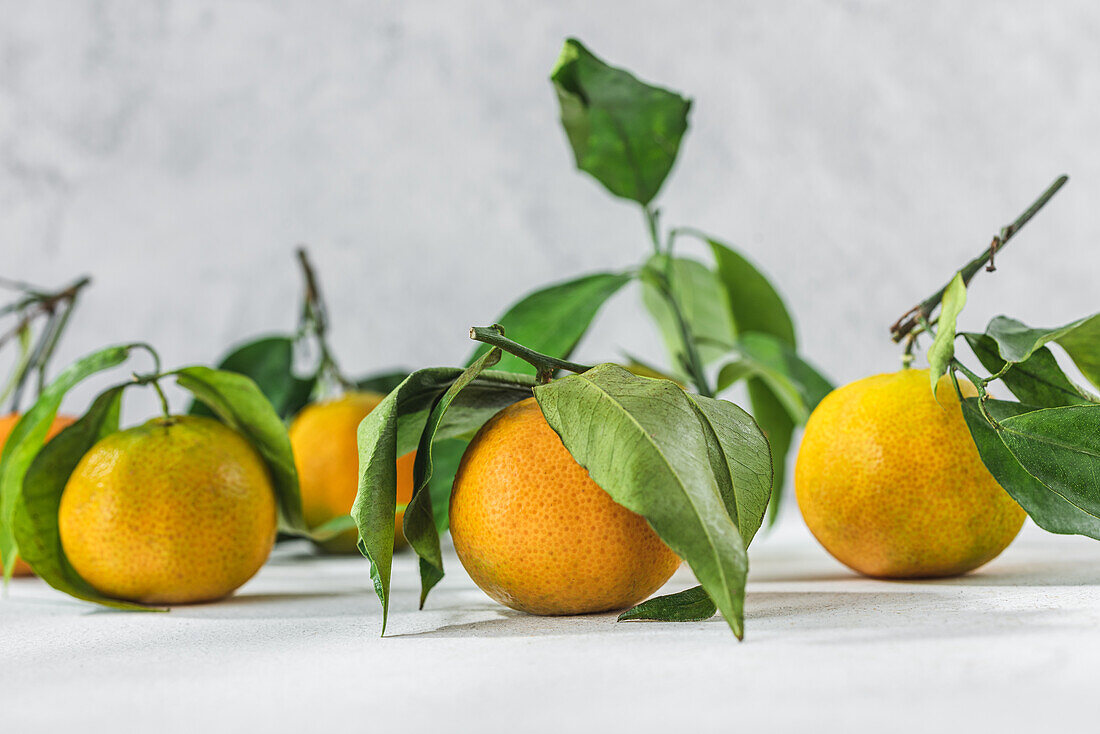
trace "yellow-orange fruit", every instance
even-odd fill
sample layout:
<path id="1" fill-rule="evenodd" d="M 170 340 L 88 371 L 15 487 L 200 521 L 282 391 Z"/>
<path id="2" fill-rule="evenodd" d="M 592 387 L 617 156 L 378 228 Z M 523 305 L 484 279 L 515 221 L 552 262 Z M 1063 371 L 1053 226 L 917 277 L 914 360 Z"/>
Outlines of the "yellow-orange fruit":
<path id="1" fill-rule="evenodd" d="M 935 399 L 929 387 L 929 371 L 913 369 L 869 377 L 835 390 L 820 403 L 808 421 L 796 464 L 795 483 L 798 505 L 811 532 L 834 557 L 853 569 L 869 576 L 889 578 L 943 577 L 965 573 L 993 559 L 1016 538 L 1026 514 L 984 467 L 961 412 L 960 401 L 948 376 L 939 381 Z M 972 383 L 959 382 L 965 398 L 978 394 Z"/>
<path id="2" fill-rule="evenodd" d="M 65 486 L 59 510 L 59 531 L 64 552 L 77 573 L 105 596 L 151 604 L 193 603 L 218 599 L 231 593 L 254 575 L 264 563 L 273 547 L 276 530 L 276 500 L 268 469 L 253 446 L 244 437 L 218 421 L 203 417 L 184 416 L 158 420 L 104 437 L 81 459 Z"/>
<path id="3" fill-rule="evenodd" d="M 289 433 L 299 479 L 304 518 L 309 527 L 314 528 L 350 512 L 358 490 L 358 456 L 357 430 L 360 423 L 385 397 L 373 392 L 351 392 L 333 400 L 318 402 L 305 407 L 292 422 Z M 397 459 L 397 504 L 406 505 L 412 498 L 415 452 L 410 452 Z M 352 529 L 320 544 L 326 550 L 336 553 L 355 553 L 358 533 Z M 402 532 L 403 510 L 399 509 L 396 515 L 395 542 L 400 545 L 405 541 Z"/>
<path id="4" fill-rule="evenodd" d="M 21 416 L 17 413 L 10 413 L 0 417 L 0 452 L 4 445 Z M 63 415 L 56 415 L 46 435 L 47 442 L 76 420 L 74 417 Z M 33 574 L 33 570 L 22 559 L 16 558 L 13 576 L 28 576 Z M 0 558 L 0 568 L 2 568 L 2 558 Z"/>
<path id="5" fill-rule="evenodd" d="M 576 462 L 546 420 L 533 397 L 501 410 L 480 429 L 466 450 L 455 479 L 450 506 L 450 528 L 458 556 L 474 582 L 496 601 L 518 610 L 541 615 L 583 614 L 626 608 L 648 597 L 665 583 L 680 564 L 680 559 L 663 543 L 644 518 L 614 502 Z"/>

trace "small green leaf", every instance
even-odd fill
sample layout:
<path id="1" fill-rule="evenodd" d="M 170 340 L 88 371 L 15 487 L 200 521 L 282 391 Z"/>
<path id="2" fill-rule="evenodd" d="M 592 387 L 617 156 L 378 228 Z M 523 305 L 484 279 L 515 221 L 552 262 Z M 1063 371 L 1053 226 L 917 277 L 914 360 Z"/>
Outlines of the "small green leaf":
<path id="1" fill-rule="evenodd" d="M 404 516 L 403 527 L 405 536 L 420 559 L 421 592 L 420 603 L 422 607 L 432 587 L 443 578 L 444 572 L 437 525 L 433 513 L 433 505 L 429 484 L 434 471 L 433 452 L 433 440 L 448 410 L 458 396 L 482 372 L 500 361 L 502 352 L 499 348 L 493 348 L 454 380 L 433 407 L 421 436 L 414 465 L 414 489 L 412 497 Z"/>
<path id="2" fill-rule="evenodd" d="M 389 393 L 405 380 L 410 373 L 408 370 L 394 370 L 365 377 L 355 381 L 355 386 L 357 390 L 377 393 L 384 395 Z"/>
<path id="3" fill-rule="evenodd" d="M 396 496 L 396 462 L 398 457 L 418 448 L 431 412 L 440 398 L 465 371 L 457 368 L 431 368 L 413 372 L 383 399 L 360 424 L 358 431 L 359 461 L 359 487 L 352 511 L 360 535 L 359 548 L 371 560 L 371 576 L 383 610 L 383 634 L 387 620 L 395 524 Z M 436 441 L 470 435 L 501 408 L 531 395 L 533 377 L 491 371 L 478 374 L 458 395 L 436 425 L 435 435 Z"/>
<path id="4" fill-rule="evenodd" d="M 742 255 L 719 241 L 704 236 L 715 257 L 718 278 L 724 292 L 736 333 L 758 332 L 775 336 L 794 347 L 797 342 L 792 319 L 783 300 L 769 279 Z"/>
<path id="5" fill-rule="evenodd" d="M 285 426 L 273 407 L 255 383 L 246 375 L 200 366 L 191 366 L 174 371 L 179 386 L 189 391 L 215 413 L 222 421 L 245 437 L 255 448 L 268 467 L 278 503 L 281 531 L 305 535 L 309 532 L 302 515 L 298 480 L 291 447 Z"/>
<path id="6" fill-rule="evenodd" d="M 773 525 L 777 520 L 785 490 L 786 458 L 789 452 L 796 423 L 781 400 L 774 393 L 766 382 L 759 378 L 751 378 L 746 382 L 754 417 L 769 442 L 773 464 L 773 488 L 768 509 L 768 525 Z"/>
<path id="7" fill-rule="evenodd" d="M 1021 402 L 1037 407 L 1054 407 L 1087 403 L 1095 400 L 1068 379 L 1047 347 L 1039 347 L 1024 361 L 1014 365 L 999 378 Z M 996 342 L 985 334 L 965 333 L 963 335 L 983 366 L 992 374 L 999 373 L 1007 364 L 1000 356 Z"/>
<path id="8" fill-rule="evenodd" d="M 744 542 L 735 523 L 729 515 L 710 462 L 699 462 L 699 457 L 711 455 L 712 446 L 700 420 L 697 406 L 676 383 L 635 376 L 617 365 L 602 364 L 581 375 L 570 375 L 534 389 L 542 412 L 571 455 L 616 502 L 644 517 L 664 542 L 688 563 L 737 636 L 742 637 L 744 588 L 748 565 Z"/>
<path id="9" fill-rule="evenodd" d="M 935 395 L 940 378 L 945 374 L 954 354 L 954 344 L 957 318 L 966 303 L 967 295 L 966 287 L 961 274 L 957 272 L 946 288 L 941 305 L 936 334 L 927 356 L 930 367 L 930 378 L 931 392 Z"/>
<path id="10" fill-rule="evenodd" d="M 715 273 L 700 262 L 687 258 L 674 258 L 670 261 L 666 255 L 657 255 L 650 258 L 640 273 L 643 304 L 657 324 L 678 378 L 682 380 L 685 370 L 682 361 L 683 344 L 679 325 L 674 313 L 663 296 L 658 285 L 658 278 L 667 281 L 685 319 L 694 335 L 700 356 L 706 365 L 724 356 L 734 336 L 733 324 L 725 302 L 722 288 Z"/>
<path id="11" fill-rule="evenodd" d="M 741 334 L 731 349 L 737 360 L 727 365 L 720 371 L 717 384 L 719 392 L 725 390 L 738 379 L 753 376 L 761 378 L 782 403 L 794 421 L 799 424 L 805 423 L 813 409 L 834 387 L 813 367 L 801 358 L 789 344 L 769 334 L 751 332 Z"/>
<path id="12" fill-rule="evenodd" d="M 61 498 L 69 478 L 83 456 L 102 438 L 117 431 L 121 394 L 127 385 L 119 385 L 100 394 L 83 417 L 60 433 L 37 454 L 27 471 L 14 513 L 14 529 L 21 555 L 42 579 L 52 587 L 79 599 L 119 609 L 136 610 L 149 610 L 153 608 L 104 596 L 79 576 L 66 557 L 61 543 L 58 519 Z"/>
<path id="13" fill-rule="evenodd" d="M 1001 358 L 1009 362 L 1019 363 L 1027 360 L 1035 350 L 1052 341 L 1067 342 L 1073 345 L 1088 366 L 1090 358 L 1095 359 L 1098 348 L 1092 339 L 1100 329 L 1100 314 L 1095 314 L 1056 328 L 1032 328 L 1017 320 L 1002 315 L 992 318 L 985 333 L 997 342 Z"/>
<path id="14" fill-rule="evenodd" d="M 1057 342 L 1068 354 L 1086 378 L 1096 387 L 1100 389 L 1100 313 L 1080 322 L 1074 329 L 1056 338 Z"/>
<path id="15" fill-rule="evenodd" d="M 288 420 L 298 413 L 308 402 L 316 384 L 316 375 L 303 379 L 294 374 L 294 338 L 289 336 L 270 336 L 240 345 L 223 358 L 217 369 L 244 375 L 252 379 L 283 420 Z M 188 412 L 195 415 L 215 416 L 213 412 L 200 401 L 193 401 Z"/>
<path id="16" fill-rule="evenodd" d="M 504 329 L 509 338 L 545 355 L 565 359 L 569 357 L 587 330 L 602 305 L 631 279 L 630 274 L 612 273 L 597 273 L 573 280 L 552 285 L 529 294 L 509 308 L 497 321 Z M 505 354 L 497 368 L 501 371 L 535 375 L 535 370 L 530 364 L 511 354 Z M 466 363 L 471 364 L 489 351 L 488 345 L 481 344 Z"/>
<path id="17" fill-rule="evenodd" d="M 676 159 L 681 140 L 686 130 L 691 102 L 677 93 L 641 82 L 627 71 L 609 66 L 590 52 L 577 39 L 568 39 L 551 75 L 561 108 L 561 120 L 574 153 L 577 167 L 595 177 L 613 194 L 646 205 L 656 196 Z"/>
<path id="18" fill-rule="evenodd" d="M 1026 471 L 1068 502 L 1090 516 L 1100 516 L 1100 405 L 1080 405 L 1037 410 L 1009 417 L 1001 421 L 998 433 L 1005 445 Z"/>
<path id="19" fill-rule="evenodd" d="M 1100 540 L 1100 519 L 1094 510 L 1088 510 L 1031 474 L 1024 468 L 1002 440 L 1001 435 L 984 417 L 978 409 L 978 398 L 967 398 L 962 403 L 962 411 L 983 463 L 996 480 L 1024 509 L 1037 525 L 1050 532 L 1061 534 L 1078 534 Z M 1033 408 L 1019 403 L 993 400 L 987 400 L 986 406 L 993 418 L 998 421 L 1032 412 Z"/>
<path id="20" fill-rule="evenodd" d="M 683 591 L 650 599 L 620 614 L 617 621 L 633 621 L 642 620 L 676 622 L 689 622 L 704 621 L 710 618 L 718 611 L 713 601 L 702 586 L 696 586 Z"/>
<path id="21" fill-rule="evenodd" d="M 342 515 L 327 521 L 312 529 L 309 534 L 309 538 L 316 543 L 322 543 L 331 540 L 356 527 L 354 519 L 349 515 Z"/>
<path id="22" fill-rule="evenodd" d="M 16 499 L 21 490 L 25 474 L 34 458 L 40 450 L 64 396 L 73 386 L 92 375 L 125 362 L 135 345 L 122 345 L 105 348 L 81 358 L 68 367 L 44 389 L 38 399 L 16 424 L 4 445 L 0 460 L 0 556 L 3 560 L 5 580 L 11 577 L 17 553 L 17 548 L 11 525 Z"/>

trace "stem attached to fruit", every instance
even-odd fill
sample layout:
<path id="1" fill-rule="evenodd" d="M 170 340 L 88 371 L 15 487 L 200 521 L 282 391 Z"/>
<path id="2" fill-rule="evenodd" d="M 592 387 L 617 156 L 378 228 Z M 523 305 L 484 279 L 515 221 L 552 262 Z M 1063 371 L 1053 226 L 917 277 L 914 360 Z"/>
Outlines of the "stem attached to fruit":
<path id="1" fill-rule="evenodd" d="M 558 370 L 565 370 L 580 374 L 592 368 L 591 367 L 541 354 L 505 337 L 503 327 L 497 324 L 487 327 L 472 327 L 470 331 L 470 338 L 476 341 L 499 348 L 527 362 L 535 367 L 539 384 L 546 384 Z"/>
<path id="2" fill-rule="evenodd" d="M 1068 180 L 1068 176 L 1062 175 L 1051 184 L 1036 201 L 1013 222 L 1000 230 L 993 238 L 989 246 L 960 270 L 964 284 L 968 285 L 973 278 L 983 267 L 989 272 L 994 272 L 994 257 L 1020 229 L 1038 213 Z M 940 290 L 901 316 L 890 328 L 893 340 L 899 342 L 918 326 L 921 317 L 927 319 L 940 304 L 948 286 L 946 283 Z"/>

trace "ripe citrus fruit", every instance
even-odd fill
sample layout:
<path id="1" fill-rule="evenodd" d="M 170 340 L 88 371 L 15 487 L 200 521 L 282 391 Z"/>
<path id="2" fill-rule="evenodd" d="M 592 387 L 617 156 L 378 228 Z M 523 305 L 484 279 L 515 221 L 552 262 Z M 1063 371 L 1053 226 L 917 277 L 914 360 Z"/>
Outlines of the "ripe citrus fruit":
<path id="1" fill-rule="evenodd" d="M 646 598 L 663 585 L 680 564 L 680 559 L 662 542 L 643 517 L 619 505 L 590 478 L 586 470 L 576 462 L 545 419 L 534 397 L 502 409 L 481 428 L 466 450 L 457 472 L 450 503 L 450 527 L 458 557 L 474 582 L 496 601 L 518 610 L 541 615 L 583 614 L 626 608 Z"/>
<path id="2" fill-rule="evenodd" d="M 21 416 L 17 413 L 11 413 L 0 417 L 0 452 L 4 445 Z M 75 418 L 63 415 L 56 415 L 46 435 L 47 442 L 68 426 L 75 422 Z M 13 576 L 27 576 L 33 574 L 32 569 L 18 557 L 15 563 Z M 0 558 L 0 564 L 2 564 L 2 558 Z"/>
<path id="3" fill-rule="evenodd" d="M 984 466 L 962 416 L 959 400 L 949 377 L 942 378 L 937 387 L 938 403 L 929 389 L 929 371 L 912 369 L 865 378 L 833 391 L 819 404 L 807 423 L 795 470 L 796 496 L 803 516 L 812 533 L 833 556 L 853 569 L 869 576 L 892 578 L 941 577 L 965 573 L 993 559 L 1017 536 L 1026 514 L 1000 486 Z M 978 394 L 970 382 L 959 381 L 965 398 Z"/>
<path id="4" fill-rule="evenodd" d="M 293 421 L 289 433 L 299 479 L 304 518 L 309 527 L 314 528 L 350 512 L 357 493 L 359 480 L 358 472 L 359 462 L 357 431 L 359 424 L 385 397 L 381 394 L 370 392 L 350 392 L 336 399 L 312 404 L 303 409 Z M 412 498 L 415 450 L 397 459 L 397 502 L 399 506 L 408 503 Z M 321 544 L 327 551 L 339 553 L 355 553 L 358 536 L 357 530 L 351 529 Z M 403 511 L 399 510 L 396 515 L 395 543 L 400 544 L 405 541 L 401 530 Z"/>
<path id="5" fill-rule="evenodd" d="M 267 467 L 251 444 L 234 430 L 211 418 L 184 416 L 170 419 L 159 418 L 101 439 L 80 461 L 65 486 L 59 509 L 59 529 L 63 550 L 76 572 L 97 590 L 110 597 L 152 604 L 193 603 L 225 597 L 252 577 L 264 563 L 273 547 L 276 530 L 276 500 Z"/>

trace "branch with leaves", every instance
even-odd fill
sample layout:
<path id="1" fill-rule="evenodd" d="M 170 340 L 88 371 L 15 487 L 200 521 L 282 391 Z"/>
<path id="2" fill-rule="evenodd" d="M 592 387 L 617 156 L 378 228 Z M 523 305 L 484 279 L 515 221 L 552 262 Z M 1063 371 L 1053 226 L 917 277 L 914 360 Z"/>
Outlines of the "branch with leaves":
<path id="1" fill-rule="evenodd" d="M 928 353 L 933 392 L 940 376 L 950 374 L 958 389 L 959 374 L 974 384 L 979 397 L 963 399 L 963 414 L 983 462 L 998 483 L 1016 500 L 1039 526 L 1053 533 L 1080 534 L 1100 540 L 1100 490 L 1095 479 L 1100 475 L 1100 394 L 1079 385 L 1066 374 L 1056 355 L 1056 349 L 1072 362 L 1095 389 L 1100 387 L 1100 312 L 1054 328 L 1034 328 L 1003 314 L 992 319 L 983 332 L 958 331 L 957 322 L 967 300 L 967 285 L 983 266 L 992 273 L 993 257 L 1053 196 L 1069 179 L 1062 175 L 1025 211 L 993 239 L 992 245 L 961 268 L 947 284 L 908 312 L 890 328 L 895 340 L 906 339 L 908 352 L 919 334 L 927 333 L 934 337 Z M 982 367 L 968 366 L 955 351 L 958 337 L 964 339 Z M 995 399 L 989 386 L 997 381 L 1019 401 Z"/>

